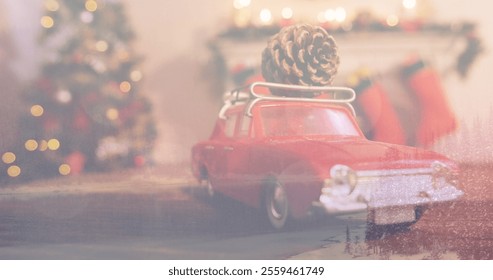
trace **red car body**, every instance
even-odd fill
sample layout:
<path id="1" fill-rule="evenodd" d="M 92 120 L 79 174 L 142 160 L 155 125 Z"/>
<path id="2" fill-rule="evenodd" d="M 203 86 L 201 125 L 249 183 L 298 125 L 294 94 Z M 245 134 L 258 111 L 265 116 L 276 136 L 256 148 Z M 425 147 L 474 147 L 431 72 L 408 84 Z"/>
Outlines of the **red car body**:
<path id="1" fill-rule="evenodd" d="M 351 89 L 342 89 L 353 94 L 349 98 L 333 99 L 264 96 L 254 92 L 255 87 L 273 87 L 289 90 L 289 86 L 255 82 L 250 88 L 249 98 L 240 101 L 240 90 L 233 92 L 233 103 L 230 99 L 222 110 L 210 138 L 192 147 L 192 172 L 199 181 L 206 181 L 211 194 L 218 192 L 252 207 L 265 210 L 272 225 L 277 228 L 282 228 L 289 218 L 303 218 L 316 207 L 328 213 L 342 213 L 355 211 L 378 210 L 371 219 L 378 224 L 391 224 L 415 221 L 415 208 L 435 202 L 457 199 L 462 193 L 456 187 L 457 165 L 443 155 L 413 147 L 370 141 L 365 138 L 358 126 L 349 103 L 355 96 Z M 303 88 L 309 92 L 338 90 L 342 88 L 313 88 Z M 396 216 L 404 211 L 402 218 Z M 298 91 L 304 87 L 294 87 Z"/>

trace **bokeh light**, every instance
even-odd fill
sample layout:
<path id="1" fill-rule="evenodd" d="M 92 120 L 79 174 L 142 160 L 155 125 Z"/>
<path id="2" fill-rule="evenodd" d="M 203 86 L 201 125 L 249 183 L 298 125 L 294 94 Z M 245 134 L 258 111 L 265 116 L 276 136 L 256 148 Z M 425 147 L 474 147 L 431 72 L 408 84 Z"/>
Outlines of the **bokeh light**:
<path id="1" fill-rule="evenodd" d="M 87 11 L 92 12 L 96 11 L 98 7 L 98 5 L 96 1 L 92 0 L 89 0 L 85 2 L 85 7 Z"/>
<path id="2" fill-rule="evenodd" d="M 107 41 L 101 40 L 96 43 L 96 50 L 100 52 L 105 52 L 108 48 L 108 43 L 106 42 Z"/>
<path id="3" fill-rule="evenodd" d="M 39 143 L 39 150 L 42 151 L 46 151 L 48 148 L 48 142 L 45 140 L 41 140 Z"/>
<path id="4" fill-rule="evenodd" d="M 119 115 L 119 113 L 117 109 L 113 108 L 109 108 L 106 112 L 106 116 L 108 119 L 113 121 L 118 119 Z"/>
<path id="5" fill-rule="evenodd" d="M 67 164 L 61 164 L 59 167 L 59 173 L 62 175 L 69 175 L 71 171 L 71 169 L 69 165 Z"/>
<path id="6" fill-rule="evenodd" d="M 126 93 L 128 93 L 131 89 L 131 85 L 128 81 L 124 81 L 120 83 L 119 87 L 121 92 Z"/>
<path id="7" fill-rule="evenodd" d="M 41 105 L 35 104 L 37 105 L 33 105 L 30 110 L 31 114 L 35 117 L 39 117 L 43 115 L 44 111 L 44 109 Z"/>
<path id="8" fill-rule="evenodd" d="M 251 0 L 234 0 L 233 5 L 235 9 L 240 9 L 245 8 L 249 6 L 250 6 L 251 2 Z"/>
<path id="9" fill-rule="evenodd" d="M 270 10 L 265 8 L 261 10 L 259 15 L 261 23 L 264 24 L 270 24 L 272 21 L 272 14 Z"/>
<path id="10" fill-rule="evenodd" d="M 7 169 L 7 172 L 8 176 L 13 177 L 18 177 L 21 173 L 21 168 L 19 166 L 13 165 L 11 166 Z"/>
<path id="11" fill-rule="evenodd" d="M 327 9 L 323 15 L 324 17 L 324 21 L 328 21 L 331 22 L 336 20 L 336 14 L 335 10 L 331 9 Z"/>
<path id="12" fill-rule="evenodd" d="M 54 12 L 58 10 L 59 9 L 59 5 L 58 1 L 54 0 L 46 0 L 45 3 L 45 8 L 50 11 Z"/>
<path id="13" fill-rule="evenodd" d="M 60 144 L 59 140 L 55 139 L 50 139 L 50 141 L 49 139 L 47 143 L 48 149 L 49 149 L 53 151 L 58 150 L 60 146 Z"/>
<path id="14" fill-rule="evenodd" d="M 42 17 L 40 22 L 41 22 L 42 27 L 47 28 L 52 28 L 54 25 L 54 21 L 52 17 L 48 16 L 44 16 Z"/>
<path id="15" fill-rule="evenodd" d="M 25 149 L 29 151 L 34 151 L 38 148 L 38 144 L 36 140 L 32 139 L 30 139 L 25 142 Z"/>
<path id="16" fill-rule="evenodd" d="M 399 18 L 395 15 L 389 15 L 386 20 L 387 25 L 391 27 L 397 26 L 399 22 Z"/>
<path id="17" fill-rule="evenodd" d="M 82 11 L 84 12 L 80 13 L 80 17 L 79 15 L 81 21 L 88 24 L 92 22 L 94 18 L 94 17 L 93 13 L 92 13 L 88 11 Z"/>
<path id="18" fill-rule="evenodd" d="M 9 164 L 13 163 L 16 159 L 16 155 L 14 153 L 10 152 L 5 152 L 2 156 L 2 161 L 7 164 Z"/>
<path id="19" fill-rule="evenodd" d="M 282 9 L 281 14 L 282 18 L 285 19 L 291 19 L 293 16 L 293 11 L 290 7 L 286 7 Z"/>
<path id="20" fill-rule="evenodd" d="M 124 61 L 128 60 L 130 56 L 129 52 L 125 50 L 120 50 L 117 54 L 118 59 Z"/>
<path id="21" fill-rule="evenodd" d="M 340 7 L 339 7 L 335 9 L 335 20 L 340 23 L 345 21 L 347 16 L 346 10 L 344 8 Z"/>
<path id="22" fill-rule="evenodd" d="M 72 94 L 67 90 L 59 90 L 58 92 L 57 90 L 56 97 L 57 101 L 59 101 L 61 103 L 69 103 L 72 99 Z"/>
<path id="23" fill-rule="evenodd" d="M 416 7 L 416 0 L 403 0 L 402 3 L 403 7 L 407 9 L 412 9 Z"/>
<path id="24" fill-rule="evenodd" d="M 130 73 L 130 77 L 132 81 L 137 82 L 141 80 L 143 76 L 141 71 L 137 70 L 135 70 Z"/>

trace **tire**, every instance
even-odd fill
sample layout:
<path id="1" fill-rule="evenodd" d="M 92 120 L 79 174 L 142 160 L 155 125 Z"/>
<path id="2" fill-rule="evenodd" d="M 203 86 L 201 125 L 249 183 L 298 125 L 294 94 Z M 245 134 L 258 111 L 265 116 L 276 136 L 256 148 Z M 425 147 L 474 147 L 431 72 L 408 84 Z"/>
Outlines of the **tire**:
<path id="1" fill-rule="evenodd" d="M 216 195 L 214 189 L 214 188 L 209 178 L 206 178 L 205 181 L 205 188 L 207 196 L 209 199 L 213 199 Z"/>
<path id="2" fill-rule="evenodd" d="M 266 216 L 267 220 L 272 227 L 279 230 L 285 227 L 289 219 L 289 205 L 287 195 L 285 188 L 278 182 L 276 182 L 266 188 L 265 195 L 263 200 L 264 204 L 264 209 L 266 212 Z"/>

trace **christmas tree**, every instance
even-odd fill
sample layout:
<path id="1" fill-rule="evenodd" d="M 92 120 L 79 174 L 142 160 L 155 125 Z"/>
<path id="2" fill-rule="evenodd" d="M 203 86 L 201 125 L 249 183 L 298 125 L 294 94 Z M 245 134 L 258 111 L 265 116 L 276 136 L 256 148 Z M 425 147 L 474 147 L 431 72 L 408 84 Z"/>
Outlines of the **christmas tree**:
<path id="1" fill-rule="evenodd" d="M 105 170 L 143 165 L 150 160 L 150 154 L 156 134 L 149 101 L 138 92 L 138 83 L 142 78 L 142 74 L 138 67 L 142 57 L 137 56 L 130 45 L 135 36 L 126 21 L 123 4 L 115 0 L 46 0 L 44 4 L 45 12 L 40 21 L 42 28 L 40 40 L 46 55 L 39 79 L 26 91 L 25 98 L 26 107 L 21 126 L 22 130 L 18 152 L 19 178 L 32 179 L 59 174 L 63 175 L 76 174 L 86 171 Z"/>
<path id="2" fill-rule="evenodd" d="M 15 159 L 15 155 L 11 151 L 17 140 L 18 130 L 17 122 L 19 111 L 19 89 L 16 77 L 10 66 L 15 56 L 15 51 L 12 39 L 8 30 L 8 25 L 5 19 L 6 16 L 1 2 L 0 5 L 0 90 L 0 167 L 0 185 L 9 180 L 8 172 L 15 173 L 17 166 L 11 167 Z"/>

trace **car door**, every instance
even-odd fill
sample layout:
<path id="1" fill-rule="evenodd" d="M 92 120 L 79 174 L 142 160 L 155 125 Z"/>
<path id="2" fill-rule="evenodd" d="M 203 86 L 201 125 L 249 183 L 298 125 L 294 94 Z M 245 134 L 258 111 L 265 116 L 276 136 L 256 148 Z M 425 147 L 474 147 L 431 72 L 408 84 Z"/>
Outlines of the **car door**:
<path id="1" fill-rule="evenodd" d="M 237 115 L 237 125 L 234 136 L 224 149 L 225 153 L 224 154 L 227 164 L 226 169 L 227 192 L 231 197 L 250 205 L 255 201 L 256 191 L 252 189 L 252 182 L 255 181 L 255 174 L 252 174 L 250 156 L 254 139 L 252 136 L 252 118 L 243 113 Z"/>
<path id="2" fill-rule="evenodd" d="M 237 109 L 233 109 L 225 113 L 226 118 L 222 132 L 221 136 L 214 142 L 213 146 L 214 160 L 213 166 L 214 171 L 212 175 L 213 182 L 216 189 L 218 191 L 225 194 L 228 194 L 228 188 L 229 184 L 228 179 L 228 173 L 229 159 L 228 155 L 232 149 L 232 144 L 234 141 L 236 126 L 238 119 L 239 112 Z"/>

